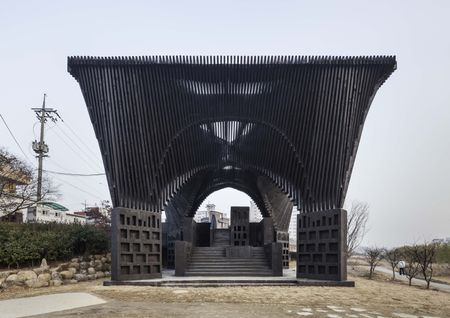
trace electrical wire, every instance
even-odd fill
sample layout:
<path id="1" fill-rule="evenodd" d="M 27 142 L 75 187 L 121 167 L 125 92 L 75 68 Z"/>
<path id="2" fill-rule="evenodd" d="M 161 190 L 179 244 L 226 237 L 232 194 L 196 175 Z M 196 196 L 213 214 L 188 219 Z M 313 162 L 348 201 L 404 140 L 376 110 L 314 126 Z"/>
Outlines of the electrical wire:
<path id="1" fill-rule="evenodd" d="M 58 180 L 64 184 L 68 185 L 80 191 L 93 197 L 95 197 L 101 200 L 104 200 L 104 198 L 102 198 L 96 195 L 84 190 L 79 187 L 74 185 L 71 183 L 67 181 L 65 181 L 59 178 L 54 176 L 55 179 Z"/>
<path id="2" fill-rule="evenodd" d="M 53 174 L 69 176 L 78 176 L 82 177 L 87 176 L 87 177 L 92 176 L 102 176 L 106 174 L 104 173 L 100 173 L 86 174 L 76 173 L 60 172 L 49 170 L 44 170 L 45 172 Z"/>
<path id="3" fill-rule="evenodd" d="M 16 144 L 19 148 L 22 153 L 26 159 L 27 160 L 31 163 L 31 161 L 26 154 L 15 137 L 13 133 L 6 122 L 6 121 L 2 115 L 1 113 L 0 116 L 2 120 L 9 132 Z"/>
<path id="4" fill-rule="evenodd" d="M 71 127 L 65 120 L 64 121 L 60 115 L 61 120 L 64 124 L 70 131 L 82 144 L 85 148 L 87 150 L 95 157 L 99 156 L 82 140 L 79 136 Z"/>
<path id="5" fill-rule="evenodd" d="M 90 164 L 90 162 L 80 155 L 80 153 L 76 151 L 73 147 L 62 138 L 60 134 L 53 133 L 69 148 L 69 149 L 83 161 L 92 169 L 95 170 L 99 169 Z"/>
<path id="6" fill-rule="evenodd" d="M 89 149 L 84 142 L 81 142 L 83 147 L 85 148 L 80 147 L 76 141 L 63 130 L 61 126 L 58 125 L 58 129 L 74 144 L 86 157 L 87 158 L 91 160 L 93 159 L 94 162 L 98 162 L 99 161 L 98 156 L 91 151 Z M 85 151 L 85 150 L 89 150 L 91 152 L 90 154 L 86 152 Z M 72 133 L 79 138 L 74 132 Z"/>
<path id="7" fill-rule="evenodd" d="M 83 181 L 82 177 L 81 179 L 77 179 L 77 182 L 81 183 L 84 187 L 85 188 L 87 188 L 94 192 L 98 191 L 98 190 L 93 188 L 89 182 L 89 184 Z M 61 170 L 65 171 L 69 170 L 62 166 L 51 158 L 48 158 L 48 162 L 49 162 L 59 167 Z M 54 175 L 52 176 L 56 178 Z"/>

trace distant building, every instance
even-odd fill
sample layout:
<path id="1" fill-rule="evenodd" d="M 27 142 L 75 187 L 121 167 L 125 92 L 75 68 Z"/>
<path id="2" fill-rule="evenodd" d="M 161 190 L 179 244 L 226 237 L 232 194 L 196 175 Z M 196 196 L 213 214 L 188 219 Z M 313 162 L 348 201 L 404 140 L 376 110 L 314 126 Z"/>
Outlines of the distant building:
<path id="1" fill-rule="evenodd" d="M 221 229 L 228 228 L 229 228 L 230 224 L 230 220 L 225 213 L 217 211 L 216 212 L 215 206 L 214 204 L 208 203 L 206 206 L 207 210 L 205 211 L 197 211 L 196 215 L 194 216 L 194 220 L 198 223 L 206 223 L 215 222 L 215 228 Z"/>
<path id="2" fill-rule="evenodd" d="M 86 207 L 84 211 L 79 211 L 71 213 L 76 216 L 84 217 L 86 219 L 86 223 L 91 224 L 105 223 L 108 224 L 110 223 L 110 213 L 111 209 L 108 207 L 101 206 L 103 207 L 93 206 L 95 207 Z"/>
<path id="3" fill-rule="evenodd" d="M 31 181 L 30 175 L 25 171 L 18 169 L 14 168 L 10 165 L 4 162 L 0 168 L 0 190 L 3 197 L 6 196 L 14 197 L 17 193 L 17 187 L 29 185 Z M 6 211 L 0 209 L 0 221 L 21 223 L 25 221 L 27 208 L 25 208 L 30 204 L 25 197 L 20 197 L 10 200 L 18 203 L 16 204 L 26 207 L 10 214 Z"/>
<path id="4" fill-rule="evenodd" d="M 43 223 L 47 222 L 70 223 L 78 223 L 85 224 L 87 220 L 87 216 L 78 215 L 68 212 L 69 210 L 65 207 L 55 202 L 46 201 L 48 202 L 42 202 L 36 206 L 28 208 L 27 216 L 26 220 L 29 222 L 36 222 Z"/>
<path id="5" fill-rule="evenodd" d="M 436 238 L 432 240 L 432 243 L 450 244 L 450 237 L 446 237 L 448 238 Z"/>

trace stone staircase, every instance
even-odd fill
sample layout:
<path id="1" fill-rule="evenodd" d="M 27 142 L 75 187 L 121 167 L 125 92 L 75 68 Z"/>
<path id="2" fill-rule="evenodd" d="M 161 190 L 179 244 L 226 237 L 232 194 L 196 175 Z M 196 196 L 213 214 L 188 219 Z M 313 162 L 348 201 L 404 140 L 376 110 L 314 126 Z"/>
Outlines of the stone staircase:
<path id="1" fill-rule="evenodd" d="M 214 239 L 212 245 L 214 247 L 225 247 L 230 245 L 230 230 L 228 229 L 217 229 L 215 230 L 214 231 Z"/>
<path id="2" fill-rule="evenodd" d="M 272 272 L 265 255 L 263 247 L 252 247 L 252 253 L 253 257 L 249 258 L 239 258 L 235 257 L 231 258 L 227 258 L 225 254 L 225 246 L 214 246 L 210 247 L 196 247 L 192 250 L 190 260 L 185 273 L 186 276 L 272 276 Z"/>

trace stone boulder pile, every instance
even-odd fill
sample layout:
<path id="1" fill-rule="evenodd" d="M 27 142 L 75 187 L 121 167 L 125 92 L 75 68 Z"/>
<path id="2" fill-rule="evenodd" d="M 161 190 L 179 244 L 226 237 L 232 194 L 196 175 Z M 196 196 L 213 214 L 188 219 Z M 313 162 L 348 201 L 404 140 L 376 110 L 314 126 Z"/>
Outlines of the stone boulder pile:
<path id="1" fill-rule="evenodd" d="M 48 266 L 45 259 L 42 260 L 40 267 L 28 270 L 12 270 L 0 272 L 0 288 L 6 288 L 12 286 L 21 286 L 31 288 L 54 286 L 59 286 L 65 284 L 74 284 L 85 281 L 109 277 L 111 269 L 111 256 L 109 253 L 104 255 L 95 255 L 73 258 L 70 262 L 62 263 L 55 267 Z"/>

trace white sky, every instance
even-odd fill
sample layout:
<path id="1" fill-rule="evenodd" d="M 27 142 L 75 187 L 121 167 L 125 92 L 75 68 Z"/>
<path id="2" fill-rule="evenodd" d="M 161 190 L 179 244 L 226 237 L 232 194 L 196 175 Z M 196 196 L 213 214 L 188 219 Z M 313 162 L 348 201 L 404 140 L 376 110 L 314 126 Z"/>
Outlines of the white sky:
<path id="1" fill-rule="evenodd" d="M 450 80 L 450 1 L 309 1 L 220 1 L 69 1 L 0 1 L 0 111 L 28 156 L 32 161 L 31 143 L 38 131 L 38 125 L 32 130 L 36 120 L 30 108 L 40 106 L 43 93 L 48 93 L 48 106 L 57 108 L 68 125 L 60 124 L 48 130 L 46 140 L 50 147 L 50 159 L 45 161 L 45 169 L 60 171 L 90 173 L 103 171 L 99 150 L 78 84 L 67 72 L 66 60 L 69 55 L 229 54 L 262 55 L 371 55 L 396 54 L 399 68 L 377 94 L 366 122 L 347 198 L 366 201 L 371 205 L 370 230 L 365 243 L 389 246 L 425 239 L 450 236 Z M 62 203 L 72 209 L 80 209 L 84 200 L 91 204 L 109 197 L 105 177 L 79 178 L 59 176 L 56 182 L 61 184 Z M 226 190 L 215 202 L 218 206 L 247 205 L 249 198 Z M 0 145 L 23 157 L 1 121 L 0 123 Z M 77 133 L 76 138 L 67 126 Z"/>

